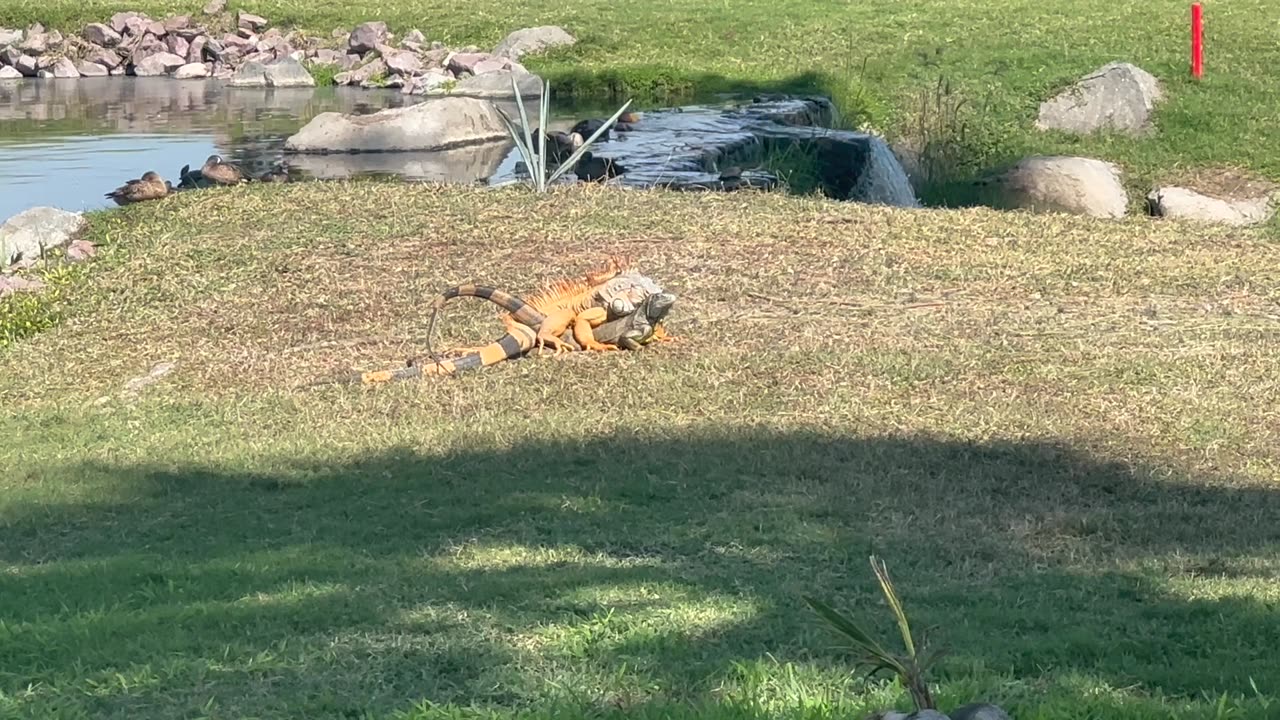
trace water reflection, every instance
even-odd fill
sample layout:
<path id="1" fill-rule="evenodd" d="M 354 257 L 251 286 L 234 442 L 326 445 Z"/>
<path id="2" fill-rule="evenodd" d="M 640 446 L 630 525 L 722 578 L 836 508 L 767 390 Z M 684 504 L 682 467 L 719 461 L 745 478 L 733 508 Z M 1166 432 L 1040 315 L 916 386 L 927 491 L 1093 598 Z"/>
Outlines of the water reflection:
<path id="1" fill-rule="evenodd" d="M 168 78 L 107 77 L 70 80 L 28 80 L 0 82 L 0 221 L 37 204 L 77 211 L 113 206 L 103 194 L 152 168 L 176 185 L 181 166 L 199 167 L 206 157 L 217 152 L 255 176 L 267 171 L 283 158 L 283 141 L 318 113 L 330 111 L 364 114 L 425 101 L 422 96 L 406 96 L 395 90 L 375 90 L 347 87 L 303 88 L 231 88 L 214 79 L 176 81 Z M 477 181 L 512 168 L 515 161 L 510 145 L 497 144 L 465 152 L 288 157 L 296 177 L 338 178 L 366 174 L 393 174 L 416 180 Z"/>

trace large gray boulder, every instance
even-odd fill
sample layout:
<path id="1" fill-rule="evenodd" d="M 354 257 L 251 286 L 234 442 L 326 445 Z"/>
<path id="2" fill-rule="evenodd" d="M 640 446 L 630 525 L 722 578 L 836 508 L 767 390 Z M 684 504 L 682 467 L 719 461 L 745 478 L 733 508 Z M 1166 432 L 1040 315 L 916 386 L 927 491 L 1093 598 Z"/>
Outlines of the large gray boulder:
<path id="1" fill-rule="evenodd" d="M 0 48 L 19 45 L 24 40 L 24 32 L 19 29 L 8 29 L 0 27 Z"/>
<path id="2" fill-rule="evenodd" d="M 461 79 L 447 91 L 449 95 L 478 98 L 514 98 L 511 79 L 515 77 L 520 96 L 526 98 L 540 96 L 543 88 L 542 78 L 517 66 L 516 68 L 470 76 Z M 446 92 L 443 88 L 434 92 Z"/>
<path id="3" fill-rule="evenodd" d="M 304 153 L 410 151 L 432 151 L 504 139 L 509 137 L 498 112 L 490 102 L 480 99 L 456 97 L 442 97 L 406 107 L 389 109 L 365 115 L 349 115 L 333 112 L 320 113 L 284 143 L 286 151 Z"/>
<path id="4" fill-rule="evenodd" d="M 84 227 L 86 222 L 81 214 L 50 207 L 35 207 L 13 216 L 0 225 L 0 266 L 6 266 L 23 259 L 31 259 L 40 257 L 42 247 L 46 250 L 61 247 L 69 243 L 73 235 Z"/>
<path id="5" fill-rule="evenodd" d="M 540 26 L 518 30 L 511 33 L 494 48 L 493 55 L 517 60 L 526 54 L 538 53 L 552 47 L 574 45 L 577 41 L 575 37 L 559 26 Z"/>
<path id="6" fill-rule="evenodd" d="M 1134 136 L 1147 135 L 1155 130 L 1151 117 L 1157 103 L 1163 99 L 1163 92 L 1157 79 L 1149 73 L 1131 64 L 1115 62 L 1110 63 L 1083 77 L 1072 86 L 1041 105 L 1035 127 L 1040 130 L 1056 130 L 1078 135 L 1086 135 L 1105 130 L 1114 131 Z"/>
<path id="7" fill-rule="evenodd" d="M 22 73 L 15 68 L 7 66 L 0 66 L 0 80 L 16 80 L 21 79 L 24 77 Z"/>
<path id="8" fill-rule="evenodd" d="M 1158 187 L 1147 196 L 1149 213 L 1154 216 L 1175 219 L 1182 219 L 1236 226 L 1249 226 L 1265 223 L 1274 215 L 1273 194 L 1268 193 L 1242 197 L 1216 197 L 1178 186 Z"/>
<path id="9" fill-rule="evenodd" d="M 1114 164 L 1090 158 L 1065 156 L 1030 156 L 998 175 L 980 182 L 988 203 L 1000 209 L 1026 209 L 1038 212 L 1061 212 L 1103 218 L 1120 218 L 1127 212 L 1128 197 L 1121 181 L 1122 171 Z"/>

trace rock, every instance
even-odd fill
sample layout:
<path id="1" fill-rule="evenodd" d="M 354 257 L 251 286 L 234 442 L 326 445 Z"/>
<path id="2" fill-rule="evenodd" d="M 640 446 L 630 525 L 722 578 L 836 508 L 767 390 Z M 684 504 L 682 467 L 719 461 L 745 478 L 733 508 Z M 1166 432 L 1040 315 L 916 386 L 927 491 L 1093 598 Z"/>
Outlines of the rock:
<path id="1" fill-rule="evenodd" d="M 265 65 L 257 62 L 246 62 L 236 69 L 228 82 L 229 87 L 265 87 L 267 83 Z"/>
<path id="2" fill-rule="evenodd" d="M 41 32 L 37 33 L 28 31 L 26 38 L 17 46 L 20 51 L 32 54 L 40 54 L 46 52 L 49 48 L 50 44 L 45 33 Z"/>
<path id="3" fill-rule="evenodd" d="M 38 68 L 38 64 L 36 59 L 28 55 L 22 54 L 12 63 L 12 67 L 18 71 L 24 76 L 28 77 L 32 77 L 36 76 Z"/>
<path id="4" fill-rule="evenodd" d="M 110 27 L 118 34 L 122 34 L 126 32 L 129 20 L 139 17 L 137 12 L 121 12 L 113 15 L 110 20 Z"/>
<path id="5" fill-rule="evenodd" d="M 168 46 L 162 41 L 149 34 L 129 43 L 122 45 L 122 49 L 132 45 L 132 50 L 129 55 L 129 63 L 133 65 L 137 65 L 147 58 L 158 53 L 168 53 Z"/>
<path id="6" fill-rule="evenodd" d="M 43 282 L 37 278 L 30 279 L 14 275 L 0 274 L 0 298 L 19 292 L 37 292 L 45 287 Z"/>
<path id="7" fill-rule="evenodd" d="M 169 35 L 166 39 L 166 46 L 170 52 L 180 57 L 187 58 L 191 44 L 186 40 L 176 35 Z"/>
<path id="8" fill-rule="evenodd" d="M 1022 160 L 1000 175 L 980 182 L 989 192 L 994 191 L 994 196 L 987 198 L 993 206 L 1004 209 L 1023 208 L 1041 212 L 1064 212 L 1102 218 L 1118 218 L 1124 216 L 1127 206 L 1127 195 L 1121 182 L 1121 171 L 1116 165 L 1091 158 L 1062 156 L 1032 156 Z"/>
<path id="9" fill-rule="evenodd" d="M 1000 707 L 989 703 L 972 703 L 953 710 L 947 717 L 951 720 L 1011 720 L 1009 715 Z"/>
<path id="10" fill-rule="evenodd" d="M 24 34 L 22 30 L 8 29 L 0 27 L 0 48 L 19 45 L 24 38 Z"/>
<path id="11" fill-rule="evenodd" d="M 114 51 L 98 48 L 89 52 L 85 59 L 89 63 L 100 65 L 109 70 L 119 67 L 122 61 L 119 55 Z"/>
<path id="12" fill-rule="evenodd" d="M 222 44 L 227 47 L 235 47 L 246 48 L 253 47 L 255 43 L 246 38 L 244 38 L 234 34 L 225 34 L 222 40 Z"/>
<path id="13" fill-rule="evenodd" d="M 235 87 L 315 87 L 315 80 L 298 61 L 292 58 L 284 58 L 274 62 L 264 63 L 251 61 L 243 64 L 235 72 L 228 84 Z"/>
<path id="14" fill-rule="evenodd" d="M 442 48 L 427 51 L 423 55 L 424 63 L 429 67 L 445 69 L 448 60 L 452 54 L 447 48 Z"/>
<path id="15" fill-rule="evenodd" d="M 227 6 L 227 0 L 211 0 L 203 6 L 202 12 L 206 15 L 216 15 L 225 11 Z"/>
<path id="16" fill-rule="evenodd" d="M 11 66 L 15 65 L 20 57 L 22 57 L 23 53 L 13 47 L 0 50 L 0 65 L 6 65 Z"/>
<path id="17" fill-rule="evenodd" d="M 20 71 L 15 68 L 8 66 L 0 66 L 0 80 L 13 80 L 20 79 L 24 76 Z"/>
<path id="18" fill-rule="evenodd" d="M 423 33 L 416 29 L 411 29 L 402 39 L 402 44 L 409 43 L 415 43 L 420 45 L 426 42 L 426 38 Z"/>
<path id="19" fill-rule="evenodd" d="M 1110 63 L 1087 75 L 1053 98 L 1041 104 L 1035 127 L 1040 130 L 1057 130 L 1078 135 L 1086 135 L 1102 130 L 1111 130 L 1134 136 L 1147 135 L 1155 129 L 1150 119 L 1156 103 L 1164 97 L 1158 80 L 1149 73 L 1129 63 Z"/>
<path id="20" fill-rule="evenodd" d="M 55 78 L 70 79 L 79 78 L 81 75 L 73 61 L 66 57 L 61 57 L 56 60 L 50 69 Z"/>
<path id="21" fill-rule="evenodd" d="M 551 47 L 572 45 L 576 43 L 576 38 L 559 26 L 541 26 L 518 30 L 510 34 L 494 48 L 493 55 L 505 57 L 516 60 L 526 54 L 541 52 Z"/>
<path id="22" fill-rule="evenodd" d="M 1267 222 L 1274 214 L 1273 195 L 1269 194 L 1251 197 L 1229 198 L 1219 198 L 1200 193 L 1195 190 L 1174 186 L 1156 188 L 1147 197 L 1149 211 L 1153 216 L 1175 219 L 1183 219 L 1237 226 L 1250 226 Z"/>
<path id="23" fill-rule="evenodd" d="M 315 87 L 316 83 L 312 75 L 296 59 L 285 57 L 265 66 L 265 74 L 267 85 L 271 87 L 285 88 L 294 87 Z"/>
<path id="24" fill-rule="evenodd" d="M 482 75 L 494 72 L 498 72 L 509 69 L 511 65 L 509 60 L 497 58 L 490 58 L 476 63 L 471 69 L 472 75 Z"/>
<path id="25" fill-rule="evenodd" d="M 86 61 L 81 61 L 74 66 L 81 76 L 88 77 L 103 77 L 109 75 L 109 68 L 97 63 Z"/>
<path id="26" fill-rule="evenodd" d="M 175 33 L 189 28 L 191 24 L 191 18 L 187 15 L 180 15 L 171 17 L 163 21 L 163 26 L 166 31 L 170 33 Z"/>
<path id="27" fill-rule="evenodd" d="M 420 76 L 408 79 L 402 87 L 402 93 L 407 94 L 421 95 L 438 89 L 454 80 L 453 76 L 442 70 L 432 69 Z"/>
<path id="28" fill-rule="evenodd" d="M 125 75 L 126 72 L 123 66 L 119 67 L 113 68 L 108 72 L 112 76 L 118 76 Z"/>
<path id="29" fill-rule="evenodd" d="M 406 151 L 432 151 L 505 139 L 508 134 L 494 105 L 486 100 L 469 98 L 442 97 L 406 107 L 389 109 L 362 115 L 346 115 L 335 112 L 320 113 L 285 142 L 285 151 L 303 153 Z"/>
<path id="30" fill-rule="evenodd" d="M 412 75 L 420 73 L 423 69 L 423 63 L 414 53 L 405 51 L 392 51 L 389 53 L 384 53 L 383 58 L 387 66 L 390 70 L 403 75 Z"/>
<path id="31" fill-rule="evenodd" d="M 99 23 L 94 23 L 86 26 L 82 32 L 82 37 L 92 44 L 103 47 L 113 47 L 119 44 L 122 39 L 121 35 L 107 25 Z"/>
<path id="32" fill-rule="evenodd" d="M 388 35 L 388 29 L 385 22 L 378 21 L 363 23 L 357 26 L 350 34 L 348 40 L 349 52 L 360 54 L 374 50 L 380 45 L 385 43 Z"/>
<path id="33" fill-rule="evenodd" d="M 207 37 L 201 36 L 191 41 L 187 50 L 186 57 L 188 64 L 193 63 L 198 63 L 203 62 L 204 56 L 204 50 L 208 42 Z"/>
<path id="34" fill-rule="evenodd" d="M 448 93 L 455 95 L 483 98 L 513 98 L 511 78 L 515 77 L 520 95 L 524 97 L 540 97 L 543 83 L 540 77 L 522 70 L 510 70 L 470 76 L 459 80 Z"/>
<path id="35" fill-rule="evenodd" d="M 0 266 L 10 264 L 24 258 L 36 258 L 40 256 L 42 246 L 45 250 L 64 246 L 71 241 L 71 236 L 82 229 L 87 224 L 81 214 L 50 207 L 35 207 L 13 216 L 0 226 Z"/>
<path id="36" fill-rule="evenodd" d="M 384 61 L 379 58 L 356 69 L 335 75 L 335 83 L 342 85 L 364 84 L 375 78 L 386 74 L 388 69 Z"/>
<path id="37" fill-rule="evenodd" d="M 316 51 L 313 61 L 315 64 L 332 65 L 340 65 L 345 61 L 344 58 L 349 57 L 343 53 L 327 48 L 323 48 Z"/>
<path id="38" fill-rule="evenodd" d="M 247 29 L 255 32 L 266 26 L 268 22 L 265 18 L 241 11 L 238 16 L 237 26 L 242 29 Z"/>
<path id="39" fill-rule="evenodd" d="M 136 15 L 126 19 L 124 32 L 133 36 L 141 36 L 146 34 L 150 25 L 150 20 L 146 16 Z"/>
<path id="40" fill-rule="evenodd" d="M 48 70 L 52 71 L 52 67 L 56 64 L 60 56 L 48 55 L 37 57 L 37 68 L 40 70 Z"/>
<path id="41" fill-rule="evenodd" d="M 445 62 L 446 67 L 456 75 L 473 72 L 473 68 L 478 64 L 493 57 L 493 56 L 487 53 L 454 53 L 449 56 Z"/>
<path id="42" fill-rule="evenodd" d="M 164 23 L 160 21 L 151 21 L 146 24 L 145 33 L 158 38 L 164 37 L 169 33 Z"/>
<path id="43" fill-rule="evenodd" d="M 134 67 L 134 75 L 141 77 L 148 77 L 165 75 L 187 63 L 185 58 L 168 52 L 159 52 L 147 57 Z"/>
<path id="44" fill-rule="evenodd" d="M 96 246 L 92 242 L 81 239 L 77 239 L 70 243 L 65 251 L 67 259 L 72 262 L 80 262 L 88 259 L 96 255 Z"/>
<path id="45" fill-rule="evenodd" d="M 43 70 L 37 70 L 36 77 L 40 79 L 53 79 L 53 73 L 50 71 L 41 69 Z"/>
<path id="46" fill-rule="evenodd" d="M 207 77 L 209 73 L 207 68 L 203 62 L 194 62 L 185 64 L 175 70 L 173 76 L 176 79 L 194 79 Z"/>
<path id="47" fill-rule="evenodd" d="M 928 709 L 917 711 L 906 716 L 906 720 L 948 720 L 947 716 L 936 710 Z"/>

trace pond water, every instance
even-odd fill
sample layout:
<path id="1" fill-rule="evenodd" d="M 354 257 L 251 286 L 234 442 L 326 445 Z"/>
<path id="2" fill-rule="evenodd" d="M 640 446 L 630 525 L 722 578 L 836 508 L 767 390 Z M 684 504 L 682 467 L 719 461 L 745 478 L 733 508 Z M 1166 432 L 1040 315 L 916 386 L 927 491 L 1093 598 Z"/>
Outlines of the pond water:
<path id="1" fill-rule="evenodd" d="M 0 81 L 0 221 L 37 204 L 81 212 L 115 205 L 103 194 L 151 169 L 177 186 L 182 165 L 198 168 L 210 154 L 219 154 L 254 174 L 263 174 L 284 158 L 283 142 L 316 114 L 329 111 L 363 114 L 424 101 L 422 96 L 403 95 L 399 91 L 345 87 L 281 89 L 231 88 L 216 79 L 176 81 L 168 78 L 103 77 L 68 80 L 36 80 Z M 324 159 L 289 157 L 293 177 L 332 177 L 388 172 L 376 159 Z M 439 168 L 419 166 L 402 156 L 392 171 L 409 179 L 430 180 Z M 501 149 L 498 173 L 513 175 L 518 154 L 512 146 Z M 555 125 L 572 125 L 571 113 Z"/>
<path id="2" fill-rule="evenodd" d="M 165 78 L 106 77 L 77 79 L 0 81 L 0 221 L 38 204 L 77 212 L 115 206 L 103 194 L 151 169 L 177 186 L 183 165 L 198 169 L 209 155 L 219 154 L 257 176 L 285 161 L 293 180 L 378 175 L 414 180 L 501 184 L 523 176 L 519 153 L 509 141 L 439 152 L 308 155 L 284 153 L 284 141 L 319 113 L 330 111 L 363 114 L 430 100 L 392 90 L 333 87 L 285 89 L 232 88 L 217 80 L 176 80 Z M 862 134 L 827 129 L 832 110 L 827 99 L 762 100 L 726 97 L 702 98 L 703 104 L 663 109 L 635 107 L 645 115 L 629 132 L 615 132 L 591 149 L 627 169 L 618 182 L 634 186 L 661 185 L 678 189 L 729 189 L 777 181 L 769 162 L 803 166 L 823 191 L 844 198 L 914 206 L 915 200 L 896 161 L 881 140 Z M 582 118 L 608 118 L 617 106 L 555 103 L 551 107 L 548 127 L 566 131 Z M 741 164 L 739 180 L 721 181 L 720 171 Z M 498 101 L 511 117 L 519 117 L 513 101 Z M 527 110 L 536 111 L 537 99 L 526 99 Z M 884 177 L 870 185 L 858 178 Z"/>

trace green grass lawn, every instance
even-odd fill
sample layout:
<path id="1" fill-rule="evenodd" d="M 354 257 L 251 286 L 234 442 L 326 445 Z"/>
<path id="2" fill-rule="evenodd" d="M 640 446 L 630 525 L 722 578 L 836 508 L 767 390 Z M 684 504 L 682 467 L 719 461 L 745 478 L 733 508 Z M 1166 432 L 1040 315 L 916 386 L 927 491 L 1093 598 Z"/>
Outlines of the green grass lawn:
<path id="1" fill-rule="evenodd" d="M 558 90 L 646 95 L 668 91 L 810 87 L 832 94 L 853 124 L 868 123 L 894 137 L 918 135 L 920 96 L 942 80 L 951 81 L 956 99 L 964 99 L 968 129 L 962 142 L 954 132 L 941 136 L 957 148 L 954 168 L 925 193 L 933 202 L 951 201 L 964 193 L 954 184 L 1032 152 L 1083 154 L 1117 161 L 1127 170 L 1130 187 L 1142 197 L 1154 183 L 1179 179 L 1186 171 L 1206 166 L 1242 168 L 1280 181 L 1280 113 L 1275 112 L 1275 68 L 1280 66 L 1280 46 L 1275 37 L 1275 5 L 1267 0 L 1235 0 L 1206 7 L 1206 79 L 1198 84 L 1189 79 L 1189 9 L 1186 0 L 1001 0 L 996 4 L 947 0 L 909 0 L 825 3 L 808 0 L 666 0 L 654 3 L 475 0 L 464 5 L 428 0 L 369 3 L 307 0 L 232 0 L 231 7 L 259 13 L 281 26 L 302 28 L 321 37 L 364 20 L 384 19 L 400 34 L 413 27 L 455 46 L 472 43 L 487 48 L 518 27 L 550 23 L 564 25 L 581 39 L 575 48 L 527 63 L 552 78 Z M 1161 78 L 1171 96 L 1158 113 L 1159 136 L 1144 140 L 1109 137 L 1077 139 L 1030 130 L 1040 102 L 1093 68 L 1114 60 L 1132 61 Z M 0 25 L 21 25 L 37 19 L 71 32 L 120 10 L 198 14 L 204 0 L 7 0 L 0 9 Z"/>
<path id="2" fill-rule="evenodd" d="M 1275 358 L 1280 347 L 1280 249 L 1263 235 L 1133 219 L 1117 223 L 972 210 L 914 212 L 777 195 L 674 194 L 583 188 L 549 194 L 373 184 L 313 183 L 204 191 L 92 216 L 101 255 L 62 286 L 56 326 L 0 350 L 0 663 L 0 716 L 34 718 L 733 718 L 843 719 L 908 701 L 896 687 L 863 680 L 800 601 L 808 593 L 852 609 L 890 641 L 896 634 L 866 562 L 873 551 L 885 559 L 916 625 L 953 649 L 936 676 L 943 707 L 990 699 L 1024 720 L 1269 720 L 1279 708 L 1280 436 Z M 372 389 L 293 387 L 347 369 L 392 366 L 421 349 L 428 298 L 449 284 L 476 280 L 524 291 L 561 274 L 577 274 L 609 253 L 624 253 L 681 296 L 670 327 L 678 340 L 633 353 L 521 359 L 465 376 Z M 492 306 L 459 299 L 443 318 L 447 343 L 476 345 L 499 334 Z M 173 372 L 131 396 L 125 385 L 165 361 Z"/>

